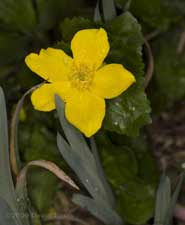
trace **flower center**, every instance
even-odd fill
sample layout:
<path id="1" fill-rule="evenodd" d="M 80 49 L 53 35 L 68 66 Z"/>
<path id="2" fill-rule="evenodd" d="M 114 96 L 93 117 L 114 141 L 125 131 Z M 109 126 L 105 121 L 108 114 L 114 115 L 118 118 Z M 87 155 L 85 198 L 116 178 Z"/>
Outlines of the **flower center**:
<path id="1" fill-rule="evenodd" d="M 83 90 L 89 89 L 93 79 L 94 75 L 94 71 L 92 70 L 87 66 L 83 64 L 79 64 L 79 65 L 74 64 L 72 68 L 72 71 L 69 77 L 70 82 L 71 80 L 71 85 L 76 88 L 82 91 Z"/>

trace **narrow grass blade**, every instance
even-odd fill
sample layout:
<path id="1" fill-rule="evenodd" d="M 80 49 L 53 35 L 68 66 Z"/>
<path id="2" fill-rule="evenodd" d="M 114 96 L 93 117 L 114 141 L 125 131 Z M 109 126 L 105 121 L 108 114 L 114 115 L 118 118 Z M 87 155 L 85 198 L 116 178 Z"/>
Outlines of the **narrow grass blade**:
<path id="1" fill-rule="evenodd" d="M 102 0 L 103 9 L 104 19 L 105 21 L 109 21 L 115 18 L 116 16 L 116 9 L 115 5 L 114 0 Z"/>
<path id="2" fill-rule="evenodd" d="M 126 4 L 125 3 L 124 11 L 129 11 L 131 4 L 132 0 L 128 0 Z"/>
<path id="3" fill-rule="evenodd" d="M 7 118 L 5 101 L 4 94 L 2 89 L 0 86 L 0 197 L 3 197 L 8 204 L 11 208 L 13 210 L 17 209 L 16 208 L 16 197 L 10 167 L 9 156 L 9 152 L 8 133 Z"/>
<path id="4" fill-rule="evenodd" d="M 164 224 L 164 225 L 168 225 L 172 224 L 172 219 L 175 206 L 178 199 L 178 198 L 180 191 L 184 178 L 184 173 L 182 173 L 179 178 L 179 180 L 177 184 L 176 188 L 173 194 L 168 208 L 165 219 Z"/>
<path id="5" fill-rule="evenodd" d="M 163 175 L 162 174 L 157 192 L 156 199 L 155 213 L 154 222 L 155 225 L 159 225 L 164 224 L 165 217 L 171 200 L 171 184 L 170 180 L 167 176 Z"/>
<path id="6" fill-rule="evenodd" d="M 94 15 L 94 21 L 97 22 L 102 20 L 102 19 L 99 7 L 100 7 L 100 1 L 98 0 L 95 8 Z"/>

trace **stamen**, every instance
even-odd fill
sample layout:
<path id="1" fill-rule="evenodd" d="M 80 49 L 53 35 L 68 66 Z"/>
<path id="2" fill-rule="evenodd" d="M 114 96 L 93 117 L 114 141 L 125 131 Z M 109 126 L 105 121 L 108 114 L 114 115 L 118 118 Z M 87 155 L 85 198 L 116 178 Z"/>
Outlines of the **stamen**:
<path id="1" fill-rule="evenodd" d="M 70 80 L 73 87 L 74 87 L 81 90 L 85 90 L 89 88 L 92 82 L 94 74 L 94 71 L 90 69 L 89 68 L 89 67 L 83 64 L 79 64 L 78 66 L 74 64 L 73 67 L 72 71 L 69 77 Z"/>

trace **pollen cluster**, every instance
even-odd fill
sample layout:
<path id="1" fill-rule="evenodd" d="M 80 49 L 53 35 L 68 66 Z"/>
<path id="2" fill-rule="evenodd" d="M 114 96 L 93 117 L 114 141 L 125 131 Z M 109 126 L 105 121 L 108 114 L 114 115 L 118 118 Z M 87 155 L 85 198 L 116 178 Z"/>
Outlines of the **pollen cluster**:
<path id="1" fill-rule="evenodd" d="M 89 89 L 92 83 L 94 75 L 94 70 L 90 69 L 88 66 L 83 64 L 77 65 L 74 63 L 72 67 L 72 70 L 69 76 L 69 80 L 70 80 L 72 86 L 82 91 L 82 90 L 86 90 Z"/>

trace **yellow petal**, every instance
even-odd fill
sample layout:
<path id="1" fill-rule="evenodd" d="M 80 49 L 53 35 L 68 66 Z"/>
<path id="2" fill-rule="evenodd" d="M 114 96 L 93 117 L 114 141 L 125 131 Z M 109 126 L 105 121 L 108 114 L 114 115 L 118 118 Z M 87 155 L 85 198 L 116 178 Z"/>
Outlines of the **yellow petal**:
<path id="1" fill-rule="evenodd" d="M 109 44 L 107 35 L 106 31 L 102 28 L 98 29 L 89 29 L 78 31 L 73 38 L 71 43 L 71 47 L 73 54 L 74 59 L 77 65 L 80 64 L 85 64 L 89 66 L 89 67 L 93 69 L 97 69 L 103 62 L 109 51 Z"/>
<path id="2" fill-rule="evenodd" d="M 121 64 L 108 64 L 98 70 L 95 74 L 94 80 L 93 82 L 92 89 L 93 93 L 100 97 L 110 99 L 108 98 L 113 98 L 119 95 L 123 92 L 134 82 L 135 82 L 135 79 L 131 72 L 130 72 L 124 68 Z"/>
<path id="3" fill-rule="evenodd" d="M 64 101 L 71 95 L 69 94 L 73 91 L 70 91 L 70 86 L 69 82 L 58 82 L 60 83 L 46 84 L 45 84 L 38 88 L 32 93 L 31 98 L 32 103 L 35 109 L 41 111 L 50 111 L 55 109 L 55 94 L 59 95 L 63 100 Z"/>
<path id="4" fill-rule="evenodd" d="M 32 53 L 28 55 L 25 59 L 25 61 L 27 65 L 32 71 L 36 73 L 44 79 L 50 82 L 61 81 L 67 80 L 68 79 L 68 75 L 70 72 L 72 62 L 72 58 L 65 54 L 62 50 L 50 48 L 45 49 L 42 49 L 39 54 Z"/>
<path id="5" fill-rule="evenodd" d="M 66 102 L 67 101 L 71 99 L 69 98 L 73 97 L 71 96 L 76 94 L 74 93 L 78 93 L 77 92 L 76 88 L 74 88 L 72 87 L 70 82 L 66 81 L 64 82 L 57 82 L 52 84 L 53 88 L 53 92 L 58 95 L 62 98 L 62 100 Z"/>
<path id="6" fill-rule="evenodd" d="M 38 88 L 32 93 L 31 98 L 32 103 L 35 109 L 41 111 L 50 111 L 54 109 L 55 109 L 54 96 L 52 85 L 53 84 L 45 84 Z"/>
<path id="7" fill-rule="evenodd" d="M 103 119 L 105 115 L 105 100 L 95 96 L 88 92 L 83 92 L 73 96 L 68 103 L 68 100 L 66 106 L 65 111 L 66 117 L 70 123 L 74 125 L 76 127 L 88 137 L 89 137 L 96 133 L 101 127 Z"/>

